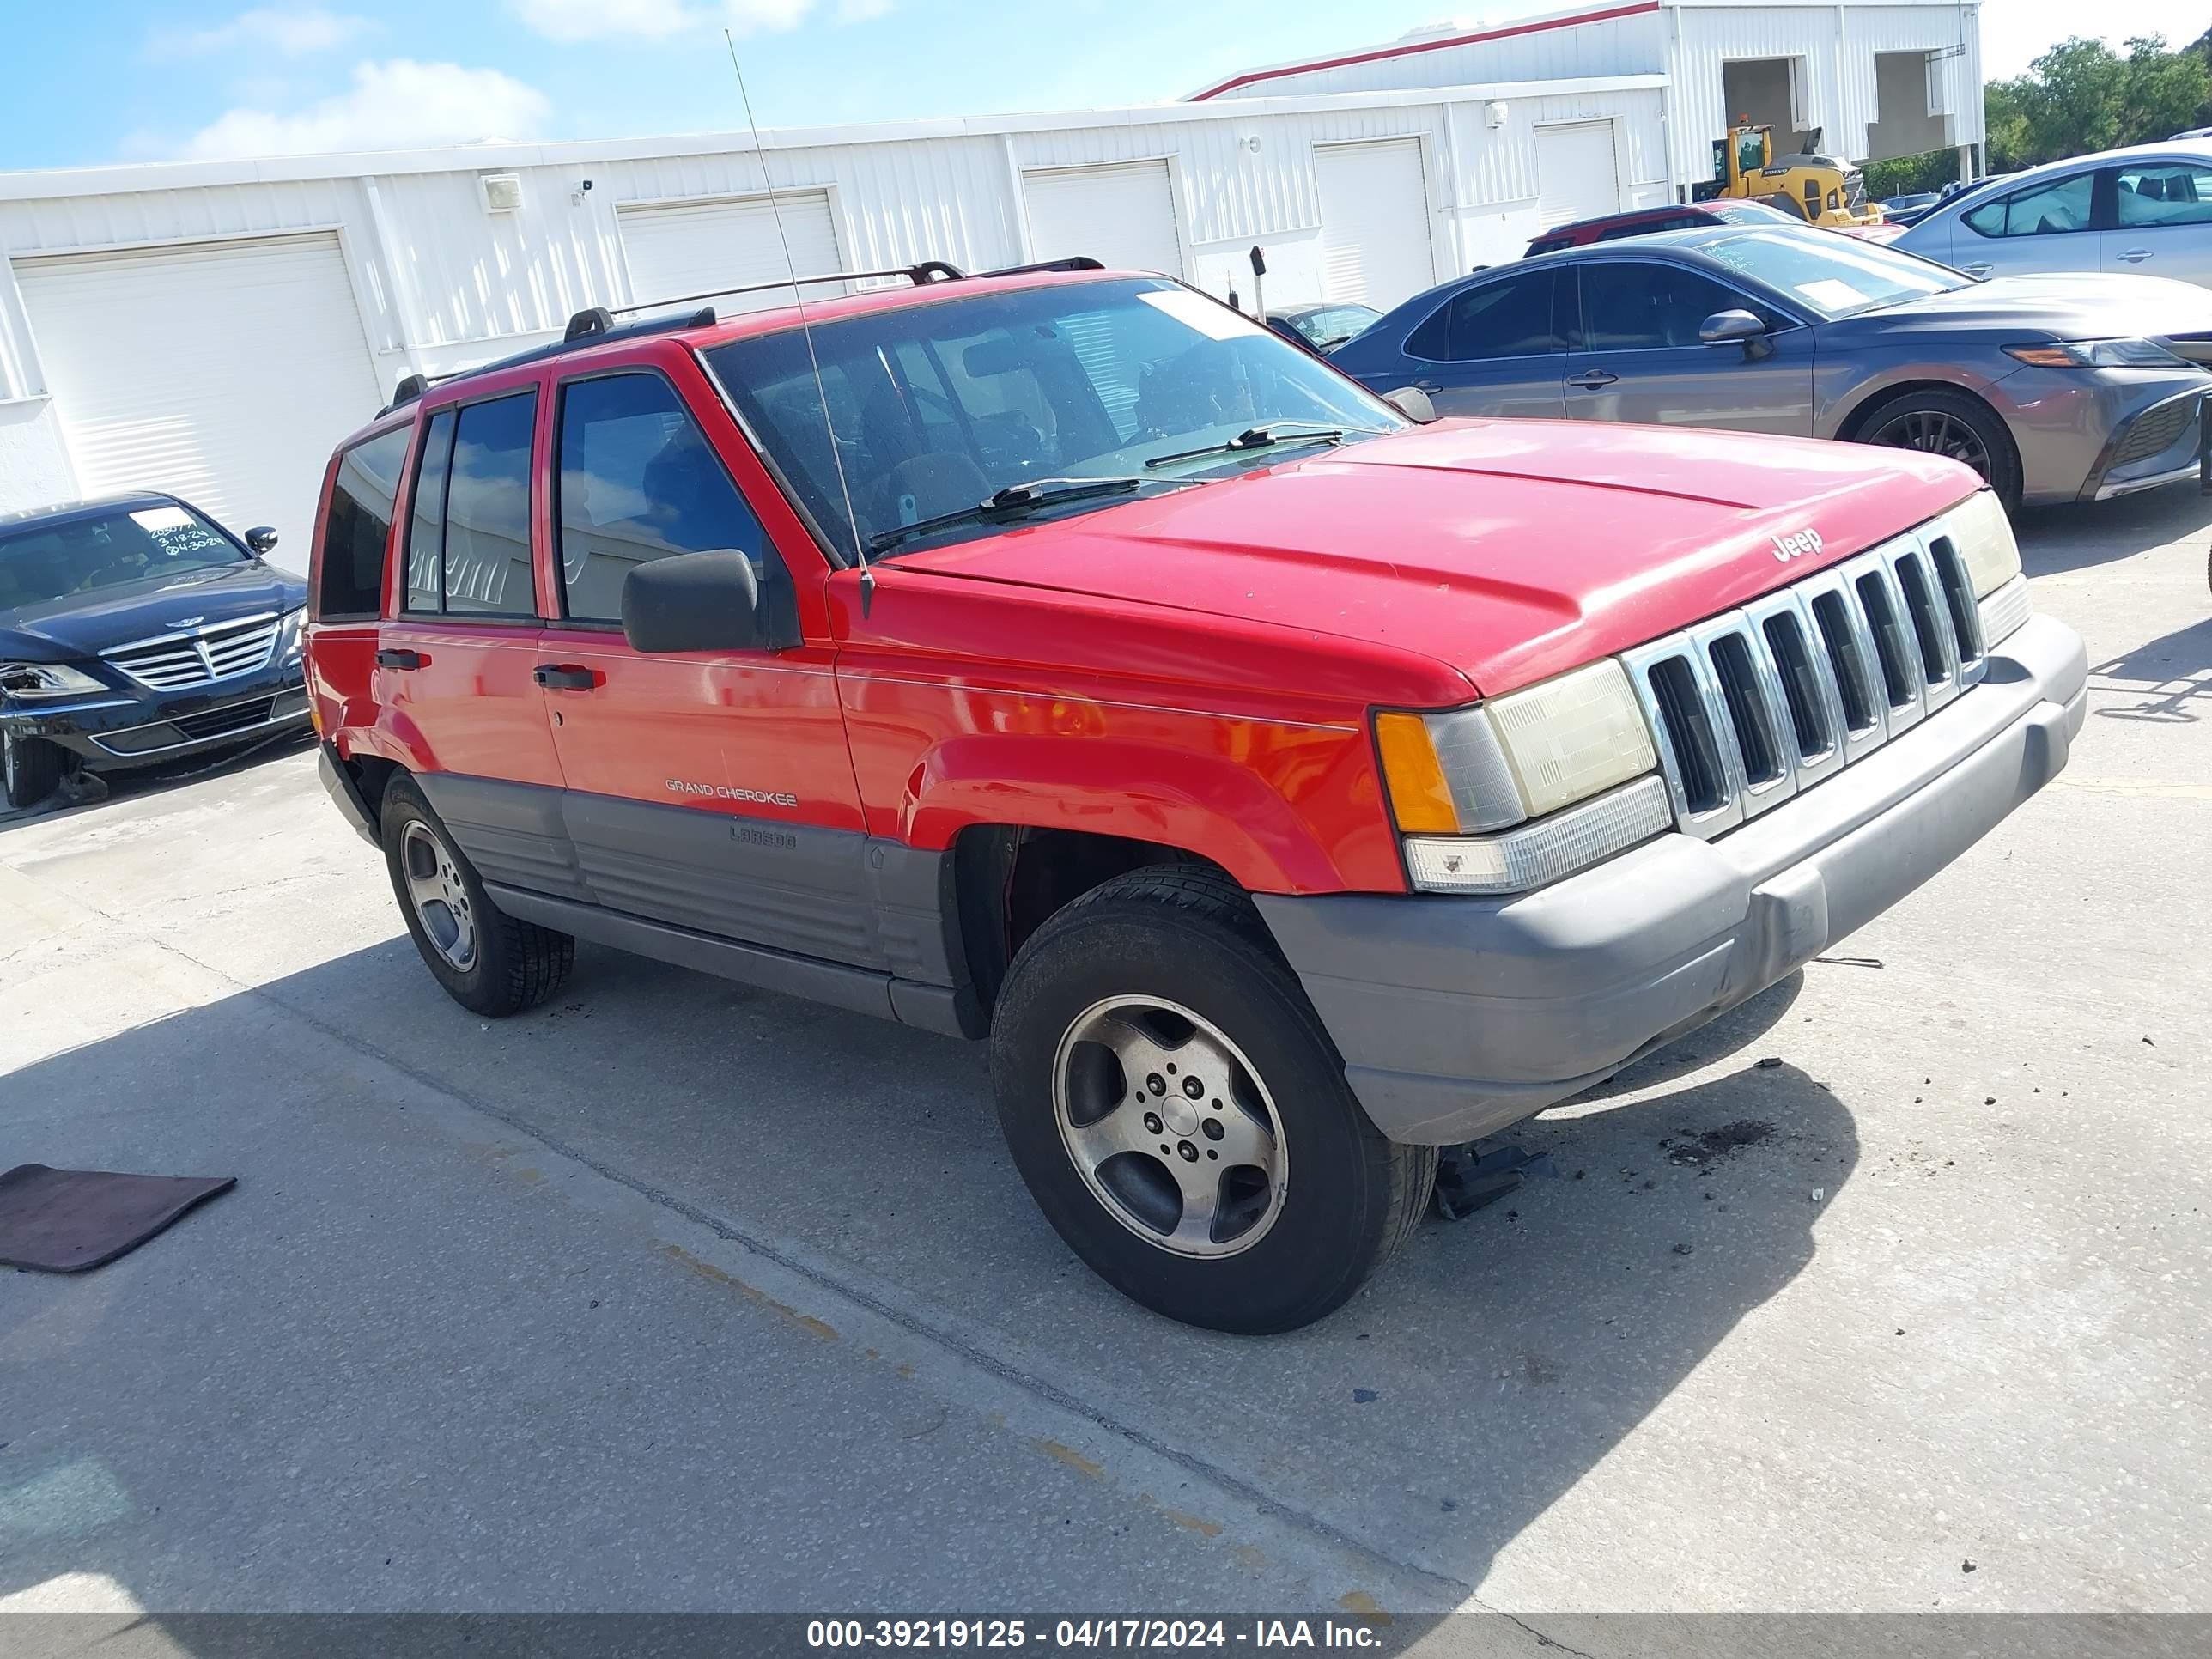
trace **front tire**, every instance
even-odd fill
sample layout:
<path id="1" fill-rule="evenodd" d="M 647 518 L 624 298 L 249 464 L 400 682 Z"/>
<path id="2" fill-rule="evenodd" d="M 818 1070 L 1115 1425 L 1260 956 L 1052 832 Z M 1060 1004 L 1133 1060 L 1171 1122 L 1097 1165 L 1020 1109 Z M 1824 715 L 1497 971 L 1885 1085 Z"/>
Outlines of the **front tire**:
<path id="1" fill-rule="evenodd" d="M 423 962 L 447 992 L 465 1008 L 487 1017 L 505 1017 L 537 1005 L 556 990 L 574 965 L 574 938 L 507 915 L 488 897 L 479 878 L 410 777 L 396 772 L 385 791 L 380 818 L 382 839 L 395 895 Z"/>
<path id="2" fill-rule="evenodd" d="M 1437 1149 L 1393 1145 L 1373 1127 L 1345 1079 L 1340 1057 L 1244 893 L 1210 871 L 1181 866 L 1139 870 L 1107 883 L 1052 915 L 1024 945 L 1010 969 L 993 1026 L 991 1065 L 999 1114 L 1015 1164 L 1049 1222 L 1085 1264 L 1133 1300 L 1184 1323 L 1248 1334 L 1294 1330 L 1335 1310 L 1406 1240 L 1423 1213 L 1434 1181 Z"/>
<path id="3" fill-rule="evenodd" d="M 1855 441 L 1946 455 L 1972 468 L 1992 489 L 2008 514 L 2018 511 L 2023 491 L 2023 472 L 2018 450 L 2001 416 L 1978 398 L 1962 392 L 1931 387 L 1905 392 L 1881 403 L 1859 420 L 1852 433 Z"/>
<path id="4" fill-rule="evenodd" d="M 0 787 L 11 808 L 27 809 L 46 799 L 58 786 L 62 773 L 64 751 L 59 746 L 42 738 L 19 737 L 11 727 L 0 729 Z"/>

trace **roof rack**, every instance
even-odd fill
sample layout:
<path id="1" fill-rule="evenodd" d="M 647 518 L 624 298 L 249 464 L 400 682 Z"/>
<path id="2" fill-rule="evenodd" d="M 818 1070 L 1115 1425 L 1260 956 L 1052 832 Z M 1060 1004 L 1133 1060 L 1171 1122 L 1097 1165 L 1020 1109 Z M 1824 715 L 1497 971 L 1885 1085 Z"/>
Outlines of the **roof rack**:
<path id="1" fill-rule="evenodd" d="M 592 307 L 572 314 L 559 341 L 443 375 L 407 374 L 398 382 L 392 399 L 380 413 L 385 415 L 422 397 L 433 386 L 452 380 L 524 365 L 615 340 L 710 325 L 718 319 L 713 307 L 703 307 L 692 313 L 617 324 L 617 316 L 712 299 L 838 283 L 904 277 L 917 287 L 1040 273 L 1103 270 L 1102 262 L 1088 256 L 1075 256 L 971 273 L 941 259 L 927 259 L 906 267 L 824 273 L 655 299 L 618 307 Z"/>

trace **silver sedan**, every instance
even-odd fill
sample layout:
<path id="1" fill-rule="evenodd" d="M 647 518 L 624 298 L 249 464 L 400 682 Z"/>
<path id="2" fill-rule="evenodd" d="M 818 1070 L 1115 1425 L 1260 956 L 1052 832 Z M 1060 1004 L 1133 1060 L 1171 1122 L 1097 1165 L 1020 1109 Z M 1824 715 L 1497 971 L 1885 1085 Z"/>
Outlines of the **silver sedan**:
<path id="1" fill-rule="evenodd" d="M 1331 362 L 1382 393 L 1418 387 L 1442 415 L 1543 416 L 1693 425 L 1889 444 L 1947 454 L 1976 469 L 2009 506 L 2100 500 L 2197 476 L 2203 398 L 2212 383 L 2212 291 L 2160 278 L 2096 275 L 2002 277 L 1985 282 L 1863 240 L 1802 230 L 1717 227 L 1570 250 L 1446 283 L 1406 302 L 1331 355 Z"/>

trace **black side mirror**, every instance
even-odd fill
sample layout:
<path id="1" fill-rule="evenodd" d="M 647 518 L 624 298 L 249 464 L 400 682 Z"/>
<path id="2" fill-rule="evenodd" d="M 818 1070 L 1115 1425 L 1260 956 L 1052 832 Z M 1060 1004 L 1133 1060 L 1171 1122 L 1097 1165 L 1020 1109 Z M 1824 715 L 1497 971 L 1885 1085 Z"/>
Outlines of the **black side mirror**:
<path id="1" fill-rule="evenodd" d="M 264 526 L 251 528 L 246 532 L 245 540 L 250 550 L 257 555 L 266 555 L 278 544 L 278 533 L 273 527 Z"/>
<path id="2" fill-rule="evenodd" d="M 761 623 L 758 586 L 750 561 L 743 552 L 725 550 L 670 556 L 633 568 L 624 580 L 620 605 L 624 636 L 634 649 L 647 653 L 753 651 L 773 647 Z"/>
<path id="3" fill-rule="evenodd" d="M 1768 328 L 1761 319 L 1747 310 L 1732 309 L 1709 315 L 1699 326 L 1699 341 L 1707 345 L 1741 344 L 1747 360 L 1767 356 L 1771 348 L 1767 340 Z"/>

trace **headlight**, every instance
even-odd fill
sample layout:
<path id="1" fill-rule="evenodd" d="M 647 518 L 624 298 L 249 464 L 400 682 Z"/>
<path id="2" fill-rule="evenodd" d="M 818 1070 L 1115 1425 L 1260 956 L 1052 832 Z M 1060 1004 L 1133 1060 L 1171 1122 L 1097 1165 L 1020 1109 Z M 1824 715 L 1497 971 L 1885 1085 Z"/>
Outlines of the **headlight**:
<path id="1" fill-rule="evenodd" d="M 1610 659 L 1472 708 L 1433 714 L 1384 713 L 1376 717 L 1377 745 L 1390 800 L 1416 884 L 1435 891 L 1516 891 L 1559 877 L 1666 828 L 1665 814 L 1653 820 L 1642 794 L 1616 787 L 1656 771 L 1658 758 L 1623 665 Z M 1607 799 L 1574 811 L 1561 810 L 1600 795 Z M 1509 836 L 1486 835 L 1527 824 Z"/>
<path id="2" fill-rule="evenodd" d="M 280 663 L 287 665 L 299 661 L 302 657 L 305 607 L 301 606 L 286 613 L 280 622 Z"/>
<path id="3" fill-rule="evenodd" d="M 2047 368 L 2163 368 L 2190 367 L 2187 362 L 2154 340 L 2146 337 L 2008 345 L 2002 349 L 2022 363 Z"/>
<path id="4" fill-rule="evenodd" d="M 2010 521 L 1993 492 L 1984 489 L 1940 520 L 1927 532 L 1935 537 L 1948 537 L 1960 556 L 1977 599 L 1984 598 L 2022 573 L 2020 554 Z"/>
<path id="5" fill-rule="evenodd" d="M 87 673 L 64 665 L 9 663 L 0 664 L 0 693 L 13 700 L 31 701 L 107 691 L 110 688 Z"/>

